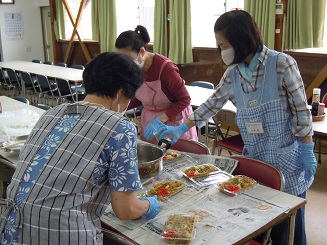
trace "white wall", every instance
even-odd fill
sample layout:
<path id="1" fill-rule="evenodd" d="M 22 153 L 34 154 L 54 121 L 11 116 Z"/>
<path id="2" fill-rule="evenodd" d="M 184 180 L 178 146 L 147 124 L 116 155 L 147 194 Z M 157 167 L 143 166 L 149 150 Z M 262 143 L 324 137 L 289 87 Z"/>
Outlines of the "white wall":
<path id="1" fill-rule="evenodd" d="M 15 60 L 32 61 L 33 59 L 37 59 L 44 60 L 44 56 L 41 24 L 40 7 L 37 6 L 33 0 L 15 0 L 15 4 L 0 4 L 0 23 L 1 41 L 2 59 L 5 61 Z M 5 33 L 5 22 L 4 13 L 9 12 L 22 13 L 23 29 L 23 39 L 10 39 L 6 38 Z"/>

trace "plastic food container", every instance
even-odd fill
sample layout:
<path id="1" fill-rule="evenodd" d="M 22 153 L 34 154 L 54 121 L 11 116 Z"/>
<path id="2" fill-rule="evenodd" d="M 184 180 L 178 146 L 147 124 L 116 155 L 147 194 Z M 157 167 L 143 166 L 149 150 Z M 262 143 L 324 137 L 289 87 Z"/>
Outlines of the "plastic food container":
<path id="1" fill-rule="evenodd" d="M 203 164 L 199 165 L 195 165 L 182 170 L 184 176 L 188 178 L 197 178 L 201 177 L 206 176 L 213 172 L 220 171 L 220 169 L 212 164 Z"/>
<path id="2" fill-rule="evenodd" d="M 254 186 L 256 183 L 257 182 L 253 179 L 249 177 L 242 175 L 236 175 L 228 180 L 217 185 L 218 190 L 228 195 L 234 196 L 247 189 Z"/>
<path id="3" fill-rule="evenodd" d="M 174 180 L 170 181 L 166 180 L 164 181 L 158 182 L 154 184 L 152 188 L 148 191 L 148 195 L 150 196 L 157 195 L 160 200 L 164 200 L 169 197 L 179 192 L 184 189 L 185 184 L 177 180 Z"/>
<path id="4" fill-rule="evenodd" d="M 197 216 L 193 215 L 181 214 L 174 214 L 169 216 L 165 223 L 165 226 L 162 234 L 162 238 L 168 243 L 179 244 L 189 244 L 194 239 L 195 235 L 195 227 L 197 219 Z"/>

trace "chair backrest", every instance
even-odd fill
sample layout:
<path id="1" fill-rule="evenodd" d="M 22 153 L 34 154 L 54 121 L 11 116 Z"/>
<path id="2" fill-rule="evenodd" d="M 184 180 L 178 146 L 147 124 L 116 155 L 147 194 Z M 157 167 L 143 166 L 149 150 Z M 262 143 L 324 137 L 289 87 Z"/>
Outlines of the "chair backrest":
<path id="1" fill-rule="evenodd" d="M 50 87 L 50 83 L 47 77 L 48 76 L 41 75 L 37 75 L 37 79 L 39 87 L 40 87 L 41 91 L 47 91 L 52 90 L 51 85 Z"/>
<path id="2" fill-rule="evenodd" d="M 26 87 L 32 87 L 32 85 L 34 89 L 34 83 L 32 78 L 29 72 L 23 72 L 22 70 L 21 75 L 21 77 L 24 82 Z"/>
<path id="3" fill-rule="evenodd" d="M 191 83 L 191 86 L 196 86 L 210 89 L 214 89 L 214 84 L 210 82 L 204 81 L 195 81 Z"/>
<path id="4" fill-rule="evenodd" d="M 37 63 L 42 64 L 43 62 L 42 61 L 37 59 L 33 59 L 32 61 L 33 63 Z"/>
<path id="5" fill-rule="evenodd" d="M 56 66 L 67 67 L 67 64 L 63 62 L 59 62 L 55 64 Z"/>
<path id="6" fill-rule="evenodd" d="M 14 83 L 18 83 L 19 87 L 21 85 L 20 82 L 20 81 L 15 70 L 10 68 L 6 68 L 7 73 L 9 78 L 10 83 L 13 85 Z"/>
<path id="7" fill-rule="evenodd" d="M 34 106 L 44 110 L 48 110 L 52 108 L 51 106 L 43 104 L 38 104 L 34 105 Z"/>
<path id="8" fill-rule="evenodd" d="M 70 67 L 76 69 L 84 70 L 86 68 L 82 65 L 75 64 Z"/>
<path id="9" fill-rule="evenodd" d="M 214 117 L 213 115 L 213 120 L 216 126 L 221 126 L 232 127 L 236 126 L 237 128 L 236 119 L 236 112 L 224 109 L 221 109 Z"/>
<path id="10" fill-rule="evenodd" d="M 171 145 L 170 149 L 186 152 L 197 154 L 205 154 L 210 155 L 210 149 L 204 144 L 200 142 L 191 139 L 179 138 L 175 144 Z"/>
<path id="11" fill-rule="evenodd" d="M 6 77 L 4 73 L 4 71 L 2 67 L 0 67 L 0 82 L 5 82 L 5 84 L 7 84 L 6 81 L 7 83 Z"/>
<path id="12" fill-rule="evenodd" d="M 282 172 L 270 164 L 266 163 L 265 162 L 242 156 L 238 156 L 232 155 L 231 158 L 238 160 L 238 164 L 236 168 L 233 172 L 233 175 L 244 175 L 249 177 L 264 185 L 265 185 L 277 190 L 284 191 L 285 187 L 285 180 Z"/>
<path id="13" fill-rule="evenodd" d="M 68 80 L 59 78 L 54 79 L 56 80 L 57 87 L 60 95 L 62 98 L 62 96 L 73 95 L 73 93 L 71 89 L 71 87 Z"/>
<path id="14" fill-rule="evenodd" d="M 51 61 L 44 61 L 43 64 L 52 65 L 53 65 L 53 62 Z"/>
<path id="15" fill-rule="evenodd" d="M 1 188 L 0 191 L 0 198 L 6 198 L 6 191 L 7 187 L 11 181 L 13 175 L 15 171 L 15 166 L 10 162 L 2 158 L 0 158 L 0 170 L 1 168 L 0 175 Z"/>
<path id="16" fill-rule="evenodd" d="M 22 102 L 29 105 L 30 103 L 28 99 L 24 97 L 20 96 L 15 96 L 17 97 L 12 98 L 18 101 Z"/>

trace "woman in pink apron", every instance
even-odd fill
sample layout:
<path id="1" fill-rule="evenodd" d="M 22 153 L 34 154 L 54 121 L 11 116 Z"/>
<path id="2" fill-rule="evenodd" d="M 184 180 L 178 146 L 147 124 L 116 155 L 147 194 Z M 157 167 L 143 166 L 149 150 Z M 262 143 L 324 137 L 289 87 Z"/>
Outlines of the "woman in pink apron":
<path id="1" fill-rule="evenodd" d="M 140 123 L 141 123 L 141 139 L 155 144 L 159 143 L 154 136 L 158 128 L 162 125 L 177 126 L 182 124 L 193 112 L 190 102 L 191 100 L 183 80 L 180 75 L 178 67 L 170 60 L 164 56 L 146 51 L 145 46 L 150 40 L 149 35 L 145 27 L 141 26 L 137 26 L 135 31 L 126 31 L 120 34 L 115 43 L 118 52 L 124 53 L 130 56 L 143 72 L 144 77 L 144 81 L 140 88 L 136 91 L 136 99 L 132 101 L 128 109 L 134 108 L 143 104 L 144 107 L 142 111 Z M 197 140 L 196 128 L 191 128 L 184 133 L 181 137 L 190 139 Z"/>

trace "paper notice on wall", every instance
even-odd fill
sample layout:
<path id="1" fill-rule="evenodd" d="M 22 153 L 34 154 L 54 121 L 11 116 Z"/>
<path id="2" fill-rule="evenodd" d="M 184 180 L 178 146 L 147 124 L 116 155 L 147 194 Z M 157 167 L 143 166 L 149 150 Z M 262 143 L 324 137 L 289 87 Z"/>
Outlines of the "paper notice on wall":
<path id="1" fill-rule="evenodd" d="M 10 39 L 23 39 L 23 28 L 22 13 L 4 13 L 5 22 L 5 38 Z"/>

